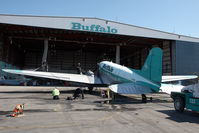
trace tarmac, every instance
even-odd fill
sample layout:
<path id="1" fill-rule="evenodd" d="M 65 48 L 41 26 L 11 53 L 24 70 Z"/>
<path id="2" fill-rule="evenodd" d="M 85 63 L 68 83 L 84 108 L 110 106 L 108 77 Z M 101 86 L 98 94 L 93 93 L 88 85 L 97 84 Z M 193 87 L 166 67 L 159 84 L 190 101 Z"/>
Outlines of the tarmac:
<path id="1" fill-rule="evenodd" d="M 148 100 L 146 104 L 141 102 L 141 95 L 123 96 L 117 96 L 115 101 L 110 101 L 110 105 L 106 103 L 109 99 L 100 97 L 100 89 L 95 89 L 93 93 L 89 94 L 85 90 L 85 99 L 70 100 L 66 100 L 67 96 L 71 96 L 76 88 L 69 87 L 57 88 L 61 91 L 60 100 L 52 100 L 52 96 L 51 93 L 54 87 L 24 87 L 4 86 L 0 86 L 0 133 L 12 133 L 10 132 L 19 133 L 61 133 L 65 132 L 70 133 L 128 133 L 175 133 L 193 133 L 199 131 L 199 113 L 186 110 L 182 113 L 178 113 L 174 111 L 172 100 L 168 94 L 152 94 L 147 97 L 153 97 L 153 101 Z M 24 114 L 18 117 L 9 117 L 13 112 L 15 105 L 25 103 L 25 107 Z"/>

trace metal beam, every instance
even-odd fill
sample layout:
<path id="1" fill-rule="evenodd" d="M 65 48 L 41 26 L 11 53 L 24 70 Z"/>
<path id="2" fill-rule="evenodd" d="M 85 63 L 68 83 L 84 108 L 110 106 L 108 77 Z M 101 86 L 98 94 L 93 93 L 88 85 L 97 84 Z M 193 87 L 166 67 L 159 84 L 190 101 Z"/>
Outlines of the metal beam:
<path id="1" fill-rule="evenodd" d="M 118 44 L 116 47 L 116 63 L 119 64 L 120 64 L 120 46 Z"/>
<path id="2" fill-rule="evenodd" d="M 42 60 L 42 70 L 44 71 L 48 71 L 47 68 L 47 62 L 48 48 L 48 39 L 44 39 L 44 50 Z"/>

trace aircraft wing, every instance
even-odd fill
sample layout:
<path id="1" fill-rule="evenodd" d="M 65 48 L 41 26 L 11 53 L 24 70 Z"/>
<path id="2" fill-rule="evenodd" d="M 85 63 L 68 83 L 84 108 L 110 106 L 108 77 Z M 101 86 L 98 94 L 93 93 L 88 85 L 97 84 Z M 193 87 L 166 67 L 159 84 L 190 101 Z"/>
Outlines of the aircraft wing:
<path id="1" fill-rule="evenodd" d="M 90 84 L 94 84 L 95 79 L 94 76 L 95 75 L 88 76 L 88 75 L 72 74 L 59 73 L 49 72 L 34 71 L 26 70 L 19 70 L 5 69 L 1 69 L 5 72 L 8 72 L 9 73 L 22 75 L 29 76 L 44 78 L 53 79 L 67 81 L 77 82 L 81 83 Z"/>
<path id="2" fill-rule="evenodd" d="M 147 94 L 152 92 L 152 90 L 150 89 L 151 88 L 145 85 L 138 84 L 134 82 L 135 83 L 128 83 L 118 84 L 110 85 L 109 87 L 113 92 L 121 94 Z"/>
<path id="3" fill-rule="evenodd" d="M 194 75 L 183 75 L 181 76 L 162 76 L 162 82 L 167 82 L 174 81 L 185 80 L 198 78 L 198 76 Z"/>

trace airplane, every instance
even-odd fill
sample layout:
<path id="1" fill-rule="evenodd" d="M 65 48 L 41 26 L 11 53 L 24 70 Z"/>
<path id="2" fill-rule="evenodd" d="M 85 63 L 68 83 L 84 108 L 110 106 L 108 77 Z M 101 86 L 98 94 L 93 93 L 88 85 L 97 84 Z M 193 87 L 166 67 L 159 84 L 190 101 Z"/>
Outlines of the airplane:
<path id="1" fill-rule="evenodd" d="M 197 78 L 197 76 L 195 75 L 173 76 L 162 76 L 162 51 L 160 48 L 156 47 L 151 49 L 149 53 L 141 70 L 132 69 L 112 62 L 107 61 L 103 61 L 99 63 L 97 75 L 91 72 L 90 73 L 85 75 L 81 74 L 75 74 L 59 73 L 49 72 L 35 71 L 25 70 L 21 70 L 1 69 L 5 72 L 16 74 L 43 78 L 59 80 L 75 82 L 85 84 L 91 91 L 93 87 L 104 85 L 110 88 L 113 92 L 121 94 L 141 94 L 143 100 L 146 99 L 146 94 L 153 93 L 158 93 L 161 89 L 161 87 L 162 83 L 172 81 L 192 79 Z M 167 90 L 165 88 L 170 87 L 165 84 L 163 86 L 163 90 Z"/>
<path id="2" fill-rule="evenodd" d="M 16 79 L 6 79 L 6 77 L 2 77 L 4 76 L 0 77 L 0 85 L 24 85 L 24 83 L 25 83 L 31 80 L 31 79 L 20 77 Z"/>

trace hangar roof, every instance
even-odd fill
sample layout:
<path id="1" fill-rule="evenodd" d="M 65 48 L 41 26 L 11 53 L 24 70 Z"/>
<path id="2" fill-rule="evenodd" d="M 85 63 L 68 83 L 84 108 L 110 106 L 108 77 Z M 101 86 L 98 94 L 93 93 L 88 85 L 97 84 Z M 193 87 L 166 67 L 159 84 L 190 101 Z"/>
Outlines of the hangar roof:
<path id="1" fill-rule="evenodd" d="M 8 15 L 0 14 L 0 23 L 5 24 L 9 24 L 25 26 L 39 27 L 46 28 L 60 29 L 65 30 L 84 31 L 98 33 L 102 33 L 120 35 L 125 35 L 129 36 L 142 37 L 158 39 L 171 40 L 176 40 L 194 42 L 199 42 L 199 38 L 187 36 L 176 34 L 166 32 L 147 28 L 116 22 L 97 18 L 79 17 L 65 17 L 45 16 L 37 16 L 17 15 Z"/>

